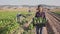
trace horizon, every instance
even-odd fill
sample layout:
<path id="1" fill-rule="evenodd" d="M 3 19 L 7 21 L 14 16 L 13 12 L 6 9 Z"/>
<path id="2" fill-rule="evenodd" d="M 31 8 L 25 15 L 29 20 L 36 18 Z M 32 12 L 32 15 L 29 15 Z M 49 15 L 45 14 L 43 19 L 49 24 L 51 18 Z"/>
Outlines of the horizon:
<path id="1" fill-rule="evenodd" d="M 59 0 L 0 0 L 0 5 L 37 5 L 42 4 L 55 6 L 60 6 L 60 4 Z"/>
<path id="2" fill-rule="evenodd" d="M 1 6 L 25 6 L 23 5 L 0 5 Z M 57 5 L 50 5 L 42 4 L 38 4 L 43 6 L 45 5 L 48 6 L 55 6 Z M 39 6 L 37 5 L 24 5 L 27 6 Z M 60 6 L 58 6 L 56 7 L 60 7 Z"/>

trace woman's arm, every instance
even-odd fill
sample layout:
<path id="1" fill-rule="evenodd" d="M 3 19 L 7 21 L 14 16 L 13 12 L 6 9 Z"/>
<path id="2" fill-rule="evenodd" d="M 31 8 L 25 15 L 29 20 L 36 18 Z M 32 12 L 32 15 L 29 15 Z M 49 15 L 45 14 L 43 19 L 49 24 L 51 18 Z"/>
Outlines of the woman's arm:
<path id="1" fill-rule="evenodd" d="M 45 12 L 42 12 L 42 18 L 47 18 L 45 16 Z"/>

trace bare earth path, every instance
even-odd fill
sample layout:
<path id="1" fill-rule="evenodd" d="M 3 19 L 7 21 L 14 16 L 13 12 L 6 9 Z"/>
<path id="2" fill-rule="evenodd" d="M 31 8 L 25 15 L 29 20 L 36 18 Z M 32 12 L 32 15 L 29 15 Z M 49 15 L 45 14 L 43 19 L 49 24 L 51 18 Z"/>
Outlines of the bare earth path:
<path id="1" fill-rule="evenodd" d="M 56 18 L 55 19 L 52 13 L 52 15 L 48 13 L 46 13 L 47 19 L 49 20 L 49 24 L 51 27 L 54 33 L 55 34 L 59 34 L 60 30 L 59 32 L 60 27 L 59 29 L 60 26 L 59 23 L 60 23 Z M 55 15 L 55 17 L 56 17 L 56 16 Z M 58 17 L 58 16 L 57 15 L 57 17 Z"/>

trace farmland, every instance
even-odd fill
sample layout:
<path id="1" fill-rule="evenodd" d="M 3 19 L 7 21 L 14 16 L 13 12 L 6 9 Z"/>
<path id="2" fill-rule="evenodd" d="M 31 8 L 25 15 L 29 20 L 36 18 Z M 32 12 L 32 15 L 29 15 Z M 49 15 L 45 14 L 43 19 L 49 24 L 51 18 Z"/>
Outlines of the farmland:
<path id="1" fill-rule="evenodd" d="M 59 14 L 60 14 L 60 12 L 55 11 L 57 12 L 54 13 Z"/>
<path id="2" fill-rule="evenodd" d="M 8 34 L 10 32 L 11 33 L 18 28 L 19 28 L 19 24 L 17 23 L 15 19 L 16 17 L 15 18 L 16 13 L 12 12 L 5 12 L 1 11 L 0 14 L 0 33 L 3 34 Z"/>
<path id="3" fill-rule="evenodd" d="M 13 34 L 14 32 L 17 31 L 17 29 L 20 29 L 21 30 L 22 29 L 22 30 L 25 30 L 22 28 L 22 26 L 19 26 L 24 24 L 19 24 L 19 23 L 17 23 L 17 17 L 16 17 L 18 13 L 20 13 L 26 16 L 25 20 L 22 23 L 26 23 L 26 21 L 29 21 L 32 17 L 35 14 L 33 12 L 29 13 L 30 12 L 20 11 L 18 12 L 18 11 L 4 11 L 2 10 L 0 11 L 0 34 Z M 28 16 L 26 14 L 32 14 L 31 16 Z M 24 22 L 25 21 L 25 22 Z M 24 31 L 23 31 L 24 32 Z M 20 33 L 21 33 L 21 32 Z"/>
<path id="4" fill-rule="evenodd" d="M 36 33 L 35 28 L 32 23 L 32 21 L 29 25 L 28 28 L 25 29 L 24 26 L 28 26 L 27 25 L 33 17 L 35 13 L 34 11 L 36 11 L 32 9 L 32 12 L 28 12 L 29 9 L 27 8 L 28 9 L 23 8 L 25 9 L 21 8 L 23 9 L 17 9 L 19 10 L 16 9 L 12 10 L 14 9 L 8 10 L 0 10 L 0 34 L 35 34 Z M 20 22 L 19 23 L 17 19 L 17 15 L 17 14 L 21 14 L 26 17 L 20 17 L 22 18 L 21 19 L 19 17 L 18 19 L 20 19 L 21 20 L 23 18 L 24 19 Z M 54 12 L 56 11 L 53 12 L 60 15 L 60 12 L 58 11 Z M 49 16 L 50 15 L 46 16 L 49 17 Z M 44 30 L 43 30 L 44 32 L 46 31 Z M 50 20 L 50 19 L 49 18 L 49 20 Z M 53 19 L 53 21 L 54 21 L 54 20 Z M 51 23 L 52 23 L 52 22 L 51 21 Z M 49 26 L 48 25 L 48 27 L 49 27 Z"/>

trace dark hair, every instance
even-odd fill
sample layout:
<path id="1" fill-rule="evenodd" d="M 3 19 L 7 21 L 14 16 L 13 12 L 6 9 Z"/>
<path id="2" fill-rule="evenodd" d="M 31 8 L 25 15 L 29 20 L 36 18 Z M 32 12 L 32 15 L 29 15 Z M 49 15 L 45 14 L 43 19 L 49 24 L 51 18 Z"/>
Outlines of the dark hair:
<path id="1" fill-rule="evenodd" d="M 38 5 L 37 11 L 38 9 L 39 11 L 39 7 L 42 7 L 42 5 Z"/>

